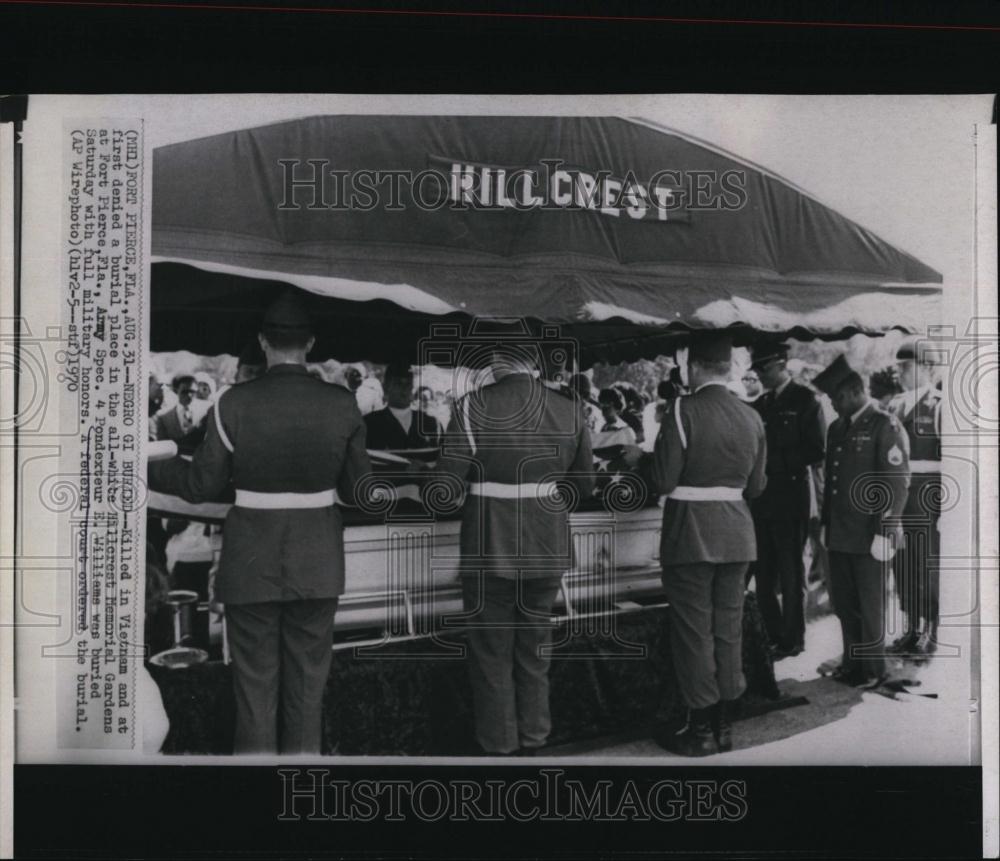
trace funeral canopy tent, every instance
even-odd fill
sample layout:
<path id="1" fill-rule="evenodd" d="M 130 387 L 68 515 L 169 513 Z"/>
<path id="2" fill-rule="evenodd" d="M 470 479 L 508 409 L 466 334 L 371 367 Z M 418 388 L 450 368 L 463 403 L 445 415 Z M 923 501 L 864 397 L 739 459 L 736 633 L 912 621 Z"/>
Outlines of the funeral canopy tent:
<path id="1" fill-rule="evenodd" d="M 310 292 L 320 332 L 315 357 L 384 359 L 408 353 L 433 322 L 466 323 L 474 317 L 518 317 L 560 325 L 563 334 L 580 340 L 587 360 L 636 358 L 668 351 L 680 333 L 703 328 L 734 328 L 739 343 L 755 332 L 829 339 L 917 326 L 930 318 L 941 289 L 941 275 L 769 171 L 706 144 L 642 120 L 599 117 L 320 116 L 218 135 L 159 148 L 154 153 L 153 206 L 152 349 L 235 354 L 256 330 L 262 308 L 282 285 L 291 284 Z"/>

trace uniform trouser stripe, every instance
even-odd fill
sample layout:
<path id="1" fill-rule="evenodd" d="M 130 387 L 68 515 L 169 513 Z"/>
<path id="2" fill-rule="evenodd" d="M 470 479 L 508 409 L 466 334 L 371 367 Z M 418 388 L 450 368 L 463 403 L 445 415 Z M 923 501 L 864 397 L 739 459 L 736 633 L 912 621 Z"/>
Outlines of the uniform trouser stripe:
<path id="1" fill-rule="evenodd" d="M 736 700 L 746 688 L 742 667 L 742 625 L 745 575 L 749 562 L 720 564 L 700 563 L 668 566 L 663 569 L 663 586 L 669 602 L 670 641 L 674 665 L 682 698 L 689 709 L 708 708 L 721 700 Z"/>

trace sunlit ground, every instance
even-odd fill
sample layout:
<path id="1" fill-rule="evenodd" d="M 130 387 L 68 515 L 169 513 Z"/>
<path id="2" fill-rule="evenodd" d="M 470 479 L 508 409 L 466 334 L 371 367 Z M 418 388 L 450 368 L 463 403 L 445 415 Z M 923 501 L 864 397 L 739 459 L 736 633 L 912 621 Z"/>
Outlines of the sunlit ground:
<path id="1" fill-rule="evenodd" d="M 704 764 L 735 765 L 808 765 L 967 764 L 976 760 L 977 754 L 969 745 L 976 725 L 967 647 L 942 650 L 924 666 L 892 661 L 892 676 L 920 683 L 894 699 L 879 693 L 859 690 L 817 675 L 818 665 L 841 654 L 840 626 L 835 616 L 830 615 L 812 621 L 807 628 L 806 651 L 797 657 L 784 659 L 775 665 L 776 677 L 783 695 L 807 697 L 809 703 L 736 722 L 733 733 L 734 751 L 697 760 Z M 636 757 L 691 763 L 668 753 L 650 739 L 620 741 L 609 739 L 607 743 L 556 749 L 553 755 L 601 759 L 624 758 L 634 765 Z M 959 644 L 969 637 L 967 629 L 942 629 L 941 638 Z M 920 694 L 938 694 L 936 699 Z"/>

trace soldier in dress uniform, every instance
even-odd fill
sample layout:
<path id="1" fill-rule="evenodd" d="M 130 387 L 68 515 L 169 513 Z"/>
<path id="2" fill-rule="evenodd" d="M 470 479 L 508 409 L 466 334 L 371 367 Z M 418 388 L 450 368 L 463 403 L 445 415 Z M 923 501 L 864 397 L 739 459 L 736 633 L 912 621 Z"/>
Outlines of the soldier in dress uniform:
<path id="1" fill-rule="evenodd" d="M 940 534 L 938 528 L 941 481 L 940 473 L 941 393 L 933 384 L 933 355 L 912 341 L 903 344 L 897 352 L 898 377 L 904 391 L 890 402 L 890 409 L 905 429 L 910 447 L 911 482 L 903 515 L 905 535 L 903 546 L 893 560 L 897 593 L 905 619 L 904 633 L 892 646 L 892 650 L 905 655 L 925 656 L 936 651 L 939 614 L 939 594 L 940 572 L 936 560 L 940 553 Z"/>
<path id="2" fill-rule="evenodd" d="M 478 752 L 493 755 L 530 754 L 545 744 L 551 728 L 548 675 L 550 659 L 544 652 L 551 637 L 551 612 L 560 587 L 561 574 L 573 565 L 567 507 L 556 483 L 568 480 L 579 498 L 591 496 L 594 484 L 590 441 L 580 402 L 545 387 L 534 375 L 538 357 L 527 359 L 523 350 L 501 344 L 493 351 L 493 383 L 465 396 L 456 404 L 455 426 L 438 467 L 468 483 L 461 523 L 461 569 L 464 606 L 468 615 L 468 665 L 474 708 L 474 734 Z"/>
<path id="3" fill-rule="evenodd" d="M 235 503 L 227 517 L 216 595 L 225 605 L 227 632 L 232 659 L 236 710 L 235 752 L 319 753 L 321 736 L 323 691 L 330 671 L 334 615 L 344 587 L 343 523 L 338 501 L 351 504 L 358 480 L 369 471 L 364 423 L 352 393 L 341 387 L 328 385 L 310 376 L 304 361 L 314 342 L 305 308 L 295 294 L 282 295 L 266 312 L 259 339 L 268 367 L 262 377 L 233 387 L 216 400 L 208 416 L 207 436 L 190 463 L 179 458 L 151 465 L 151 486 L 197 504 L 215 498 L 231 480 L 236 489 Z"/>
<path id="4" fill-rule="evenodd" d="M 783 343 L 763 342 L 753 346 L 752 367 L 766 391 L 752 404 L 763 420 L 767 438 L 767 488 L 752 504 L 757 544 L 757 560 L 752 567 L 758 601 L 777 658 L 800 654 L 804 648 L 806 588 L 804 553 L 810 518 L 810 466 L 823 462 L 826 429 L 818 399 L 810 389 L 793 381 L 786 366 L 788 347 Z"/>
<path id="5" fill-rule="evenodd" d="M 682 730 L 656 739 L 668 750 L 686 756 L 701 756 L 732 749 L 730 709 L 746 688 L 742 668 L 742 619 L 746 571 L 756 555 L 754 527 L 748 501 L 760 495 L 766 485 L 766 434 L 759 415 L 727 389 L 733 351 L 730 338 L 722 334 L 709 333 L 693 337 L 688 354 L 689 380 L 694 393 L 674 400 L 662 421 L 654 452 L 655 479 L 660 492 L 666 494 L 660 552 L 665 593 L 670 603 L 670 639 L 681 696 L 688 709 L 688 722 Z"/>
<path id="6" fill-rule="evenodd" d="M 907 436 L 896 418 L 878 408 L 865 391 L 863 380 L 841 355 L 813 381 L 818 389 L 829 395 L 839 416 L 828 432 L 822 520 L 829 557 L 832 603 L 842 626 L 843 660 L 833 677 L 854 685 L 876 684 L 885 677 L 884 644 L 885 570 L 903 535 L 898 520 L 905 505 L 910 473 Z"/>

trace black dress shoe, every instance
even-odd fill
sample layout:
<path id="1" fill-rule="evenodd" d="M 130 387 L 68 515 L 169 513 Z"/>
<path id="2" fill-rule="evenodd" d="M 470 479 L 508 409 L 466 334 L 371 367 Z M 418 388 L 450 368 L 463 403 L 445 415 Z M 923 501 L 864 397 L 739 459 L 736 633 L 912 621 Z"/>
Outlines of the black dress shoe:
<path id="1" fill-rule="evenodd" d="M 679 732 L 664 732 L 657 735 L 655 741 L 662 747 L 672 753 L 687 757 L 703 757 L 719 752 L 712 724 L 716 705 L 706 708 L 689 710 L 688 722 Z"/>
<path id="2" fill-rule="evenodd" d="M 713 717 L 713 730 L 719 752 L 727 752 L 732 750 L 732 718 L 737 702 L 736 700 L 724 700 L 716 705 Z"/>

